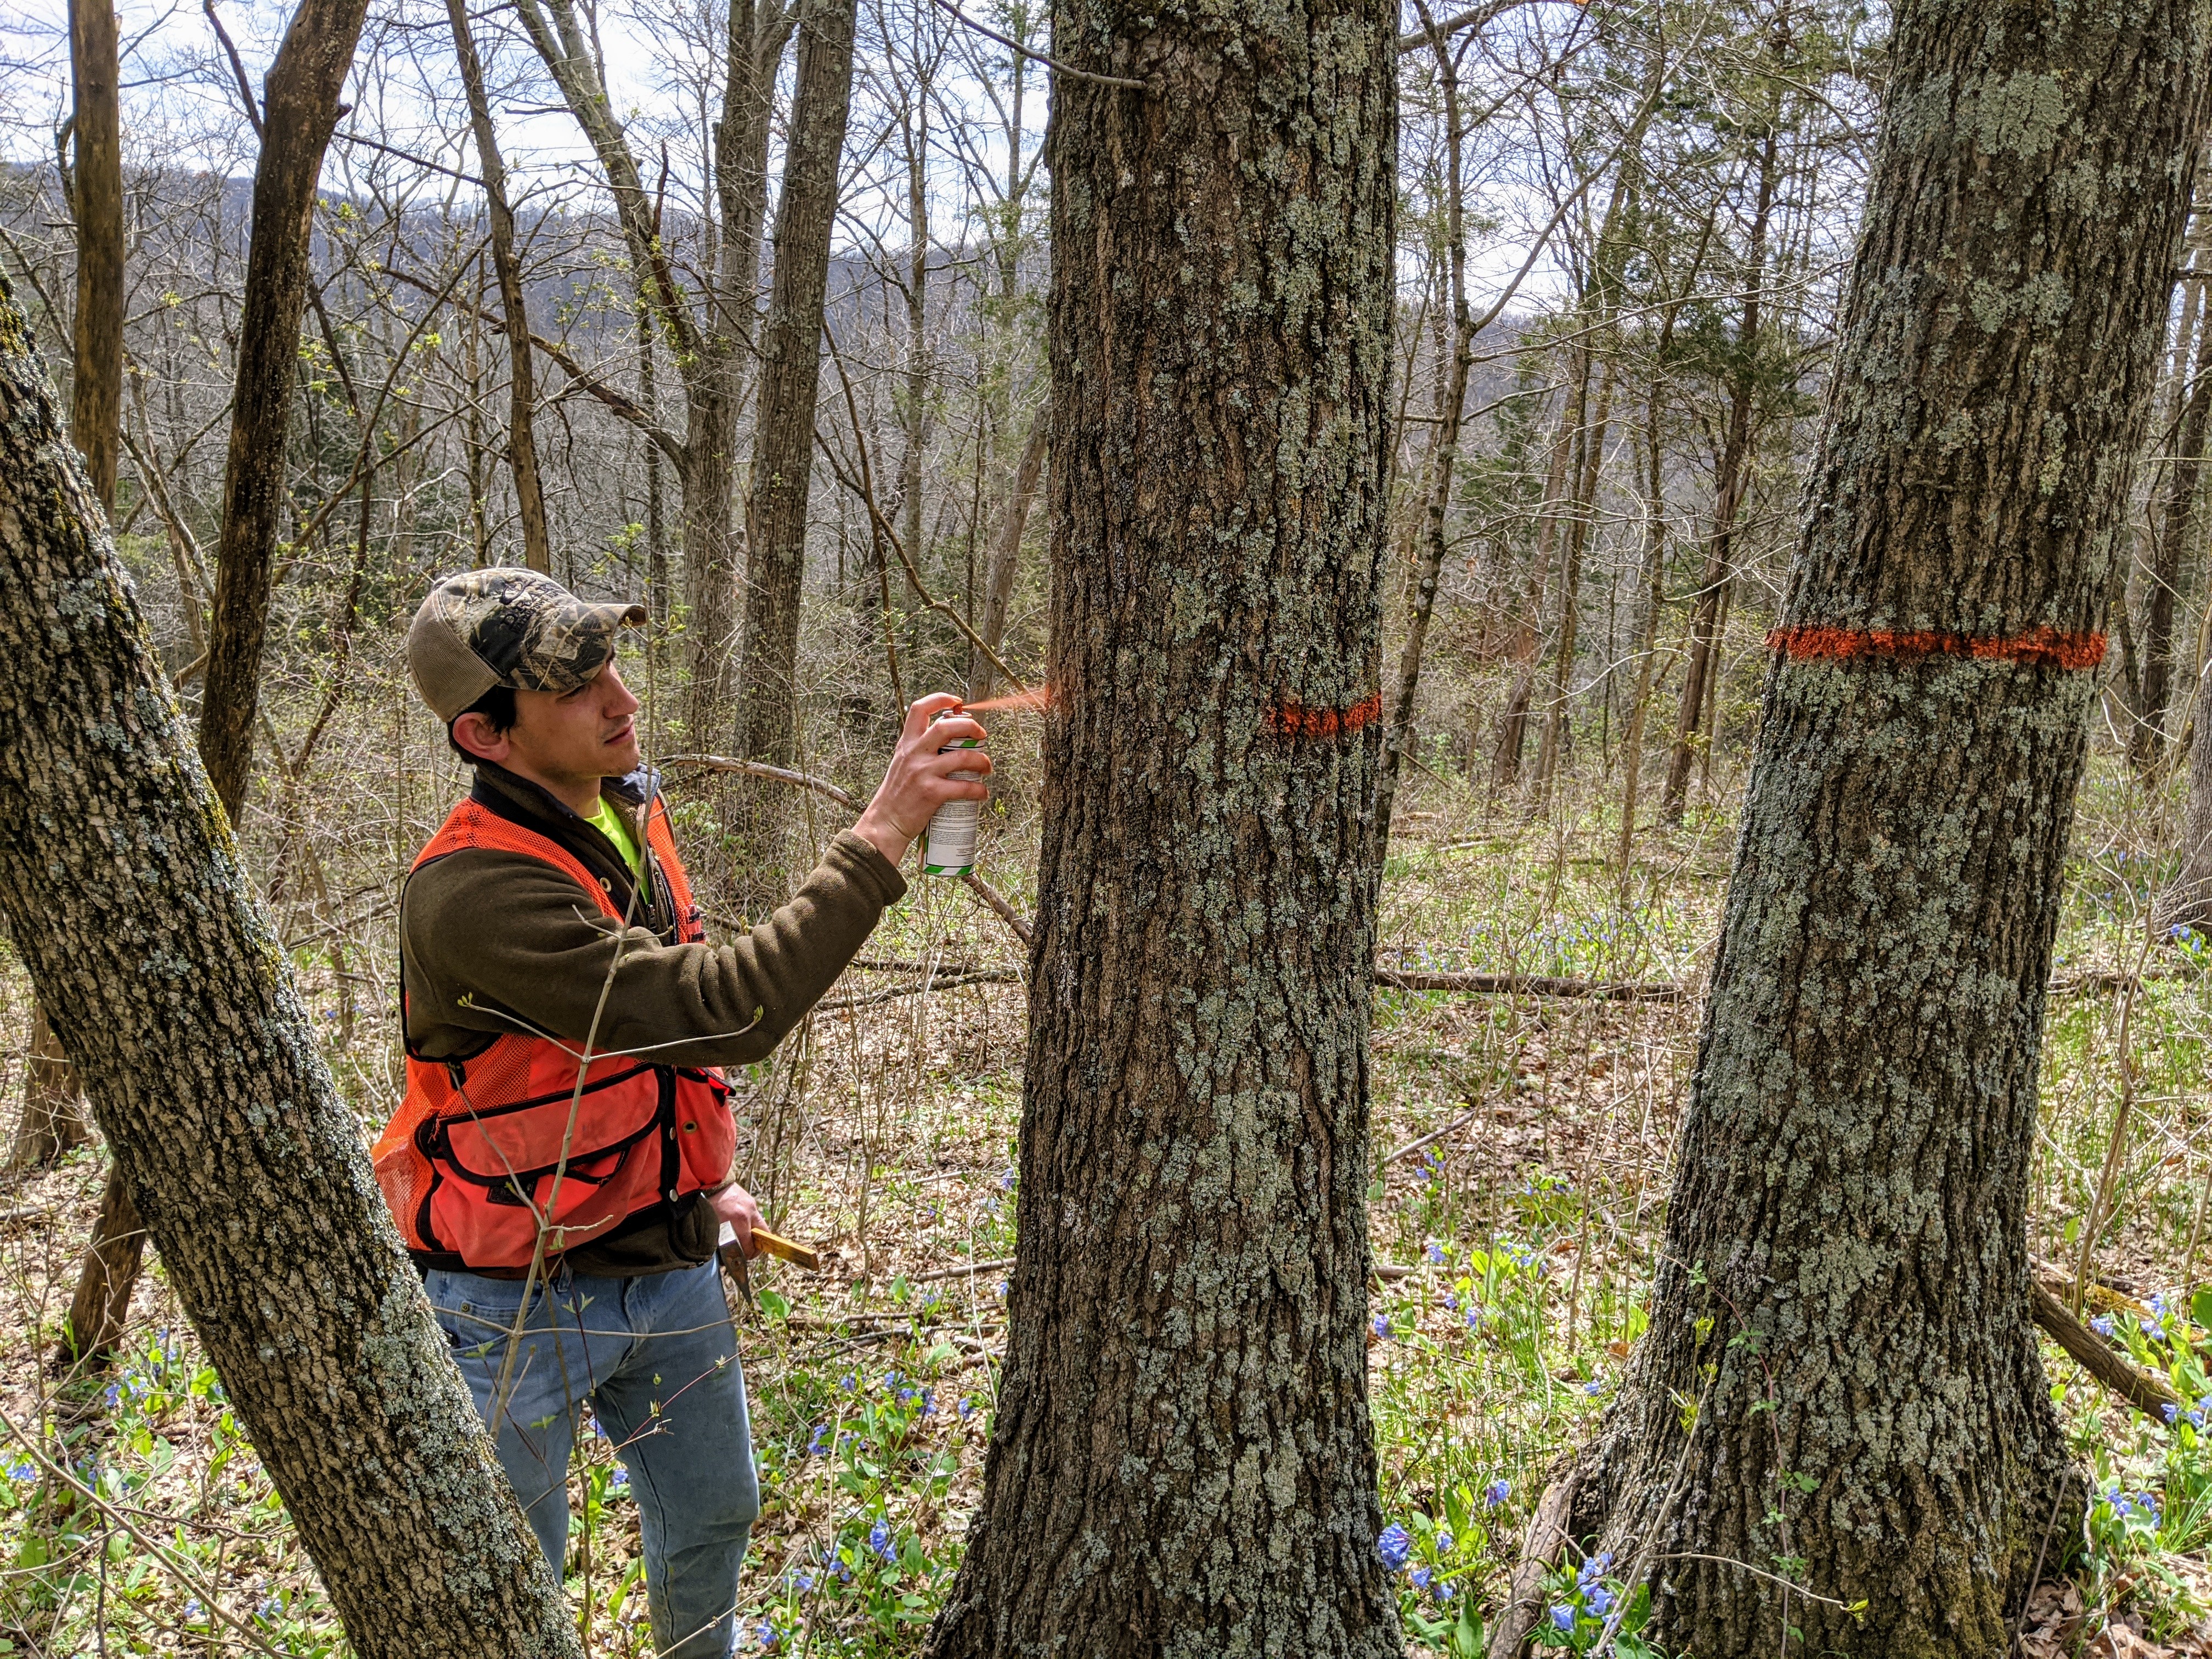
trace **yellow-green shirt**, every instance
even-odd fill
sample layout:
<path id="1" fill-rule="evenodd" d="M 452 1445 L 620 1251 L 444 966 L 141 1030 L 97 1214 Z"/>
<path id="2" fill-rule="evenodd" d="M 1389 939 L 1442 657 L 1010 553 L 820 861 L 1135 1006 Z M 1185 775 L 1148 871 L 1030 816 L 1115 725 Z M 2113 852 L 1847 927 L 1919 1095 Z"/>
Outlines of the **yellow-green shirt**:
<path id="1" fill-rule="evenodd" d="M 607 799 L 602 795 L 586 820 L 601 831 L 623 855 L 636 879 L 642 881 L 644 873 L 641 850 L 627 823 Z"/>

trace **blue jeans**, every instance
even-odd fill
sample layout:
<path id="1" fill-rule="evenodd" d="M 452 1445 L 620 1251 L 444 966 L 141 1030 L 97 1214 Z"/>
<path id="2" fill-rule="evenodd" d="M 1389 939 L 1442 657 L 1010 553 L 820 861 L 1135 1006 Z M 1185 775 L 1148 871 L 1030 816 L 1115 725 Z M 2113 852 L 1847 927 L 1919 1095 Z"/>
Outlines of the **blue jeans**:
<path id="1" fill-rule="evenodd" d="M 523 1283 L 437 1269 L 426 1274 L 424 1287 L 480 1413 L 496 1433 L 497 1455 L 557 1579 L 563 1577 L 569 1519 L 566 1475 L 580 1404 L 588 1398 L 599 1426 L 612 1439 L 639 1506 L 652 1626 L 663 1659 L 726 1659 L 732 1652 L 738 1575 L 759 1504 L 743 1375 L 715 1263 L 637 1278 L 577 1277 L 560 1269 L 535 1286 L 526 1319 L 520 1318 Z M 502 1401 L 494 1400 L 517 1326 L 522 1333 Z"/>

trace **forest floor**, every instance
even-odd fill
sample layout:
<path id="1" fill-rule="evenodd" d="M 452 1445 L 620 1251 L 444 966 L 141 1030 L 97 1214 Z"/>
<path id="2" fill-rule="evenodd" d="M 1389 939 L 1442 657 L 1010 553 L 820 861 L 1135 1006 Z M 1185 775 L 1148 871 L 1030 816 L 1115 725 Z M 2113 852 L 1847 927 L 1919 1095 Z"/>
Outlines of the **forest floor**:
<path id="1" fill-rule="evenodd" d="M 1401 1586 L 1410 1650 L 1452 1652 L 1461 1611 L 1494 1604 L 1548 1467 L 1594 1432 L 1638 1333 L 1733 830 L 1719 812 L 1644 836 L 1624 901 L 1608 817 L 1592 803 L 1531 819 L 1452 784 L 1427 783 L 1395 841 L 1381 928 L 1385 965 L 1681 986 L 1680 1000 L 1377 992 L 1374 1012 L 1372 1395 L 1385 1520 L 1408 1531 Z M 761 1261 L 738 1314 L 765 1500 L 746 1571 L 743 1650 L 859 1656 L 912 1653 L 950 1578 L 981 1483 L 1012 1251 L 1024 989 L 988 975 L 1025 959 L 998 920 L 951 884 L 918 883 L 821 1012 L 746 1078 L 749 1178 L 780 1231 L 823 1248 L 819 1274 Z M 318 1581 L 155 1263 L 141 1283 L 120 1363 L 94 1388 L 58 1389 L 46 1370 L 100 1197 L 102 1156 L 88 1146 L 0 1194 L 0 1655 L 347 1653 Z M 2212 1395 L 2197 1356 L 2212 1304 L 2197 1287 L 2212 1160 L 2203 1133 L 2212 987 L 2195 940 L 2145 942 L 2148 897 L 2170 869 L 2170 807 L 2101 758 L 2082 797 L 2050 1024 L 2029 1228 L 2035 1254 L 2073 1268 L 2120 1099 L 2123 1026 L 2136 1082 L 2112 1213 L 2090 1255 L 2094 1278 L 2140 1304 L 2112 1332 L 2196 1401 Z M 2212 1655 L 2212 1449 L 2188 1416 L 2170 1425 L 2124 1409 L 2046 1344 L 2053 1389 L 2096 1492 L 2087 1537 L 2028 1611 L 2027 1655 Z M 634 1510 L 608 1442 L 585 1436 L 575 1459 L 570 1587 L 593 1655 L 648 1655 Z M 359 1085 L 387 1074 L 381 1027 L 338 1016 L 327 962 L 306 951 L 298 963 L 310 1011 L 325 1016 L 338 1074 Z M 0 1100 L 19 1101 L 28 988 L 13 957 L 0 957 Z M 1026 910 L 1034 850 L 1010 835 L 987 871 Z M 365 1132 L 389 1104 L 361 1085 Z M 2133 1000 L 2112 980 L 2147 967 Z"/>

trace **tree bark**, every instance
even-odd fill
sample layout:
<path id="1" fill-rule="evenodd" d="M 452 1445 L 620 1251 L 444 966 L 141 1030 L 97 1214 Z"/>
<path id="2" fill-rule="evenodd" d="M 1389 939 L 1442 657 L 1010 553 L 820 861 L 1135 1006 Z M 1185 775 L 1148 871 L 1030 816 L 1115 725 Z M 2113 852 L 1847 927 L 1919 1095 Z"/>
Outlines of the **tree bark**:
<path id="1" fill-rule="evenodd" d="M 507 194 L 505 170 L 487 94 L 483 69 L 471 28 L 466 0 L 447 0 L 447 10 L 471 121 L 489 211 L 491 250 L 509 348 L 510 370 L 509 453 L 527 568 L 543 573 L 550 573 L 550 536 L 533 439 L 534 363 L 512 209 Z"/>
<path id="2" fill-rule="evenodd" d="M 76 235 L 76 260 L 70 432 L 104 511 L 112 514 L 118 472 L 124 353 L 125 245 L 120 145 L 118 30 L 111 0 L 73 0 L 70 8 L 75 156 L 71 181 Z"/>
<path id="3" fill-rule="evenodd" d="M 2035 1122 L 2038 1057 L 2067 842 L 2131 471 L 2155 386 L 2172 274 L 2204 121 L 2212 8 L 2181 0 L 2138 0 L 2097 11 L 1914 0 L 1896 9 L 1893 67 L 1820 458 L 1775 651 L 1645 1336 L 1603 1437 L 1585 1462 L 1575 1532 L 1656 1563 L 1651 1640 L 1710 1659 L 1775 1653 L 1795 1626 L 1805 1651 L 1974 1659 L 2002 1655 L 2045 1530 L 2059 1513 L 2068 1460 L 2030 1324 L 2024 1206 Z"/>
<path id="4" fill-rule="evenodd" d="M 1003 646 L 1024 535 L 1043 473 L 1050 441 L 1052 411 L 1049 405 L 1037 411 L 1015 470 L 1003 518 L 987 565 L 982 605 L 975 629 L 984 644 L 995 653 Z M 971 647 L 967 681 L 969 699 L 974 702 L 992 696 L 996 671 L 984 653 Z"/>
<path id="5" fill-rule="evenodd" d="M 0 750 L 0 900 L 36 988 L 66 1034 L 119 1170 L 190 1316 L 363 1659 L 527 1659 L 580 1653 L 572 1620 L 503 1480 L 368 1168 L 356 1120 L 320 1060 L 314 1033 L 193 749 L 82 471 L 69 448 L 23 314 L 0 277 L 0 712 L 15 737 Z M 46 818 L 88 828 L 58 839 L 30 828 Z"/>
<path id="6" fill-rule="evenodd" d="M 837 208 L 839 162 L 849 112 L 856 0 L 812 0 L 801 21 L 789 142 L 776 217 L 770 305 L 763 337 L 751 483 L 746 520 L 749 550 L 738 752 L 745 757 L 789 766 L 796 740 L 795 665 L 830 236 Z"/>
<path id="7" fill-rule="evenodd" d="M 286 452 L 319 171 L 364 17 L 367 0 L 301 0 L 264 82 L 264 134 L 255 178 L 210 636 L 201 711 L 199 750 L 213 793 L 235 825 L 250 774 L 261 660 L 279 518 L 286 501 Z"/>
<path id="8" fill-rule="evenodd" d="M 1400 1656 L 1404 1649 L 1382 1562 L 1365 1364 L 1368 1018 L 1374 927 L 1371 796 L 1377 769 L 1395 205 L 1395 7 L 1367 0 L 1294 0 L 1264 15 L 1219 0 L 1149 17 L 1106 0 L 1057 0 L 1054 54 L 1081 70 L 1147 80 L 1145 91 L 1060 79 L 1052 126 L 1052 703 L 1045 719 L 1042 854 L 1008 1346 L 981 1507 L 930 1654 Z"/>
<path id="9" fill-rule="evenodd" d="M 103 1369 L 113 1354 L 127 1326 L 129 1307 L 143 1265 L 145 1229 L 118 1162 L 111 1162 L 94 1231 L 52 1366 L 58 1376 Z"/>

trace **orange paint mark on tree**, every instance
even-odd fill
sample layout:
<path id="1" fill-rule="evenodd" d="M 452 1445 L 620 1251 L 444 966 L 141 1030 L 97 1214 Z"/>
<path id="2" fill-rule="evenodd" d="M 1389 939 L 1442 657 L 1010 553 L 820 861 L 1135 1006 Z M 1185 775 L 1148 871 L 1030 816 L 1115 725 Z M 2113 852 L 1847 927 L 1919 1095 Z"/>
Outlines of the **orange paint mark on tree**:
<path id="1" fill-rule="evenodd" d="M 1267 714 L 1269 729 L 1285 735 L 1321 738 L 1358 730 L 1380 717 L 1382 711 L 1381 691 L 1349 708 L 1313 707 L 1289 696 L 1281 697 Z"/>
<path id="2" fill-rule="evenodd" d="M 2053 666 L 2074 671 L 2094 669 L 2106 656 L 2106 637 L 2102 632 L 2066 633 L 2045 626 L 2014 636 L 1984 636 L 1932 630 L 1858 629 L 1803 624 L 1774 629 L 1766 637 L 1766 645 L 1796 661 L 1845 661 L 1872 657 L 1911 661 L 1941 655 L 2002 660 L 2033 666 Z"/>

